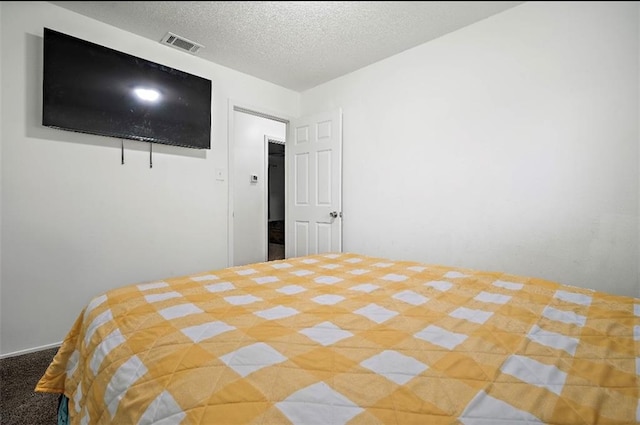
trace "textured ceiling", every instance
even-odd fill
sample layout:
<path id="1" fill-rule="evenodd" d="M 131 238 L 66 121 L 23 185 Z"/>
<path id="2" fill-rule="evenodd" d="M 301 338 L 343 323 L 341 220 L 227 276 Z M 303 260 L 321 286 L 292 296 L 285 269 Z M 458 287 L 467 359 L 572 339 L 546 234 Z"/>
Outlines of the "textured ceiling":
<path id="1" fill-rule="evenodd" d="M 216 1 L 210 2 L 178 1 L 51 1 L 57 5 L 133 33 L 159 42 L 168 31 L 205 46 L 196 55 L 202 58 L 296 91 L 308 89 L 523 3 L 515 1 Z"/>

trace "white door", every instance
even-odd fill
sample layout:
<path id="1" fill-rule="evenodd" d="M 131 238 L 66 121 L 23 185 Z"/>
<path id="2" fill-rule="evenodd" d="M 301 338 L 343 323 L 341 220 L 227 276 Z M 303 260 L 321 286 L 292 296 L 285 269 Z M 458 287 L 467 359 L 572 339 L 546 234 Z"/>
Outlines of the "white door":
<path id="1" fill-rule="evenodd" d="M 285 156 L 287 163 L 287 211 L 285 219 L 286 254 L 287 258 L 327 252 L 342 252 L 342 240 L 342 110 L 337 110 L 296 119 L 290 122 Z"/>

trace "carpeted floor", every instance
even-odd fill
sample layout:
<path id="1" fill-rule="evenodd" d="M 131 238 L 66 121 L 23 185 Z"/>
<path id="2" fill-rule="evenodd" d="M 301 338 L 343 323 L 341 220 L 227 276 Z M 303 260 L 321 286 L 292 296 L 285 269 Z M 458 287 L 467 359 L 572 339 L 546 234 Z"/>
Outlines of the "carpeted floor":
<path id="1" fill-rule="evenodd" d="M 9 358 L 0 359 L 0 425 L 55 425 L 57 421 L 57 406 L 59 395 L 34 392 L 34 388 L 41 377 L 57 351 L 57 347 L 50 349 Z"/>
<path id="2" fill-rule="evenodd" d="M 285 245 L 283 244 L 269 243 L 269 247 L 268 258 L 269 261 L 285 259 Z"/>

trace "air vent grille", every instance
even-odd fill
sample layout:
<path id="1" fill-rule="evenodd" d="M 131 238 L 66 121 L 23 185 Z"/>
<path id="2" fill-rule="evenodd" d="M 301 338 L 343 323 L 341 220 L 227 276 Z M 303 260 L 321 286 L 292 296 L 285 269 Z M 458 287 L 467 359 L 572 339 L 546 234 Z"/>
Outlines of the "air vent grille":
<path id="1" fill-rule="evenodd" d="M 161 39 L 161 43 L 166 44 L 172 47 L 194 54 L 198 52 L 203 46 L 199 44 L 185 38 L 169 32 Z"/>

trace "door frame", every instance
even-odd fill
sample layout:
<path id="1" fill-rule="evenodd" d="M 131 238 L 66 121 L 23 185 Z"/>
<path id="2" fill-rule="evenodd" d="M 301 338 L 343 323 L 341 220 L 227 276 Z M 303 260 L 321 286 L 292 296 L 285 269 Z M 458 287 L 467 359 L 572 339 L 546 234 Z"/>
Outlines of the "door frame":
<path id="1" fill-rule="evenodd" d="M 227 200 L 228 204 L 227 219 L 227 267 L 234 266 L 234 183 L 233 178 L 235 136 L 235 131 L 234 112 L 241 112 L 284 123 L 286 125 L 284 142 L 286 146 L 286 138 L 288 134 L 290 122 L 293 118 L 287 114 L 248 104 L 232 99 L 228 99 L 227 141 Z M 286 203 L 288 199 L 288 191 L 285 186 L 285 216 L 286 214 Z M 285 180 L 287 171 L 285 163 Z"/>

